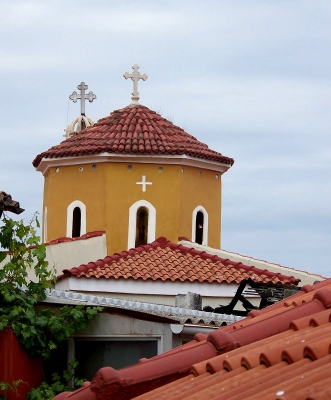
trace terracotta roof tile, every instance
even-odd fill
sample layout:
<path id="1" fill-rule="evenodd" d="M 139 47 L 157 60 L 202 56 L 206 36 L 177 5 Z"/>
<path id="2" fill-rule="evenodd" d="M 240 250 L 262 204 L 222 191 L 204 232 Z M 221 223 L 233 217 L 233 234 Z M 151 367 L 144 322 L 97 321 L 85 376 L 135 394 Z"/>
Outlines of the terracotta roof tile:
<path id="1" fill-rule="evenodd" d="M 135 365 L 118 370 L 106 367 L 99 370 L 92 381 L 83 388 L 70 394 L 63 393 L 54 399 L 59 400 L 69 398 L 73 400 L 115 398 L 119 400 L 131 398 L 154 400 L 167 399 L 218 399 L 231 400 L 254 399 L 321 399 L 330 398 L 331 382 L 329 378 L 331 363 L 331 279 L 300 291 L 289 300 L 280 302 L 257 313 L 253 313 L 243 321 L 218 329 L 207 335 L 198 334 L 192 342 Z"/>
<path id="2" fill-rule="evenodd" d="M 98 154 L 103 152 L 121 154 L 130 154 L 135 153 L 145 155 L 147 154 L 152 155 L 185 155 L 232 165 L 234 160 L 208 148 L 208 146 L 158 114 L 144 106 L 138 106 L 132 107 L 131 106 L 112 112 L 108 117 L 100 119 L 97 123 L 89 127 L 57 145 L 38 155 L 33 161 L 33 165 L 37 168 L 43 158 L 53 158 L 74 157 L 84 155 Z"/>
<path id="3" fill-rule="evenodd" d="M 101 235 L 105 234 L 105 231 L 94 231 L 85 234 L 79 237 L 75 238 L 64 237 L 53 240 L 46 243 L 45 244 L 46 246 L 60 243 L 76 241 L 81 240 L 90 239 L 88 238 L 103 236 Z"/>
<path id="4" fill-rule="evenodd" d="M 213 283 L 239 283 L 243 280 L 249 278 L 256 282 L 294 285 L 298 284 L 299 280 L 293 277 L 273 273 L 240 263 L 237 263 L 204 253 L 197 250 L 173 243 L 162 237 L 154 242 L 119 254 L 115 254 L 106 258 L 78 266 L 69 270 L 64 270 L 59 279 L 66 277 L 78 277 L 116 279 L 134 279 L 172 281 L 188 281 L 193 282 L 195 281 Z"/>

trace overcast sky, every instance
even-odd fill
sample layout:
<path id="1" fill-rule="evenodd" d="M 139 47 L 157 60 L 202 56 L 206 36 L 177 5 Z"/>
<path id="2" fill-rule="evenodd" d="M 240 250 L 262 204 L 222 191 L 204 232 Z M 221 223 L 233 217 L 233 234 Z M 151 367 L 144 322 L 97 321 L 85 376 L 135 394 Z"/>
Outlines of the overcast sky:
<path id="1" fill-rule="evenodd" d="M 235 159 L 235 164 L 223 177 L 223 205 L 222 248 L 231 251 L 331 277 L 331 84 L 331 2 L 315 0 L 233 1 L 211 0 L 125 1 L 43 0 L 37 1 L 1 0 L 0 49 L 0 79 L 1 189 L 11 194 L 27 210 L 21 215 L 28 219 L 42 208 L 43 176 L 30 164 L 36 155 L 63 140 L 64 128 L 80 113 L 78 103 L 70 102 L 68 97 L 83 80 L 97 96 L 95 102 L 86 104 L 86 114 L 95 121 L 130 103 L 132 84 L 121 76 L 137 62 L 140 66 L 140 72 L 148 74 L 148 80 L 139 84 L 141 103 L 168 118 L 213 149 Z"/>

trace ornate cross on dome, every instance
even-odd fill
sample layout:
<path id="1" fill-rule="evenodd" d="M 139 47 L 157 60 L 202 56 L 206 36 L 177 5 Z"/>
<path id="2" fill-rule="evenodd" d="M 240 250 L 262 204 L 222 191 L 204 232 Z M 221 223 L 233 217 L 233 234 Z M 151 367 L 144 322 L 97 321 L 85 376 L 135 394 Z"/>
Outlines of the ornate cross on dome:
<path id="1" fill-rule="evenodd" d="M 132 103 L 130 104 L 139 104 L 138 100 L 139 100 L 138 84 L 138 80 L 141 79 L 144 81 L 149 77 L 144 73 L 142 76 L 138 71 L 139 67 L 136 63 L 133 67 L 133 71 L 130 75 L 128 72 L 124 73 L 123 77 L 125 77 L 125 79 L 131 78 L 133 82 L 133 90 L 131 100 L 132 98 Z"/>
<path id="2" fill-rule="evenodd" d="M 75 91 L 69 96 L 69 100 L 70 98 L 75 104 L 79 99 L 81 102 L 81 115 L 85 115 L 85 100 L 87 100 L 92 103 L 95 98 L 96 100 L 96 95 L 91 91 L 87 94 L 85 94 L 85 90 L 89 89 L 88 88 L 88 84 L 87 86 L 84 82 L 82 82 L 76 87 L 80 90 L 80 94 L 79 94 Z"/>

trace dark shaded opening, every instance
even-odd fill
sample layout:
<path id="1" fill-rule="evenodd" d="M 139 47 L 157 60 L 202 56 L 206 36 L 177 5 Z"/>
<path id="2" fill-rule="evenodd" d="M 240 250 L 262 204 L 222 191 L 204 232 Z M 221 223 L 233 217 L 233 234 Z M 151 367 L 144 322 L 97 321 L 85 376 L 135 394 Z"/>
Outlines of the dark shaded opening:
<path id="1" fill-rule="evenodd" d="M 202 244 L 203 238 L 203 230 L 204 216 L 202 212 L 200 211 L 198 211 L 196 216 L 196 220 L 195 237 L 195 242 L 199 244 Z"/>
<path id="2" fill-rule="evenodd" d="M 75 357 L 78 362 L 78 366 L 75 371 L 78 377 L 86 379 L 91 381 L 96 373 L 99 369 L 106 366 L 118 369 L 137 363 L 142 358 L 150 358 L 157 355 L 157 340 L 117 341 L 107 341 L 85 340 L 75 340 Z"/>
<path id="3" fill-rule="evenodd" d="M 75 207 L 73 211 L 72 230 L 72 237 L 80 237 L 81 233 L 81 210 L 79 207 Z"/>
<path id="4" fill-rule="evenodd" d="M 148 232 L 148 211 L 145 207 L 141 207 L 137 210 L 136 225 L 136 232 L 135 247 L 147 244 Z"/>
<path id="5" fill-rule="evenodd" d="M 63 340 L 58 346 L 56 350 L 52 350 L 50 354 L 50 358 L 43 361 L 43 375 L 44 379 L 48 384 L 52 384 L 52 377 L 53 373 L 58 373 L 61 377 L 64 370 L 67 370 L 68 346 L 68 340 Z"/>

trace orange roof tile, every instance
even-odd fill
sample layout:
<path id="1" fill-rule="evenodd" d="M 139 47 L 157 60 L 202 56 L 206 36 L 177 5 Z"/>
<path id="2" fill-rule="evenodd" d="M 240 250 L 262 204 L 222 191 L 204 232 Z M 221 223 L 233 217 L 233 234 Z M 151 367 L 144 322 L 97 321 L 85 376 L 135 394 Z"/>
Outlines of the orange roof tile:
<path id="1" fill-rule="evenodd" d="M 330 398 L 331 384 L 329 377 L 331 362 L 331 278 L 312 287 L 305 289 L 288 299 L 262 310 L 258 315 L 252 313 L 247 319 L 251 323 L 232 324 L 206 335 L 197 334 L 192 342 L 150 359 L 116 371 L 109 367 L 102 368 L 97 373 L 91 383 L 85 383 L 84 387 L 72 393 L 63 393 L 55 397 L 56 400 L 70 399 L 75 400 L 103 400 L 108 398 L 125 399 L 191 399 L 257 399 L 321 399 Z M 305 299 L 302 303 L 300 297 Z"/>
<path id="2" fill-rule="evenodd" d="M 98 122 L 48 150 L 38 155 L 33 161 L 33 165 L 37 168 L 43 158 L 54 158 L 73 157 L 104 153 L 152 155 L 186 155 L 196 158 L 210 160 L 231 165 L 234 163 L 234 160 L 208 148 L 208 146 L 161 116 L 155 112 L 144 106 L 129 106 L 122 109 L 113 111 L 108 117 L 100 119 Z"/>
<path id="3" fill-rule="evenodd" d="M 300 280 L 293 277 L 271 272 L 228 260 L 178 244 L 173 243 L 162 237 L 152 243 L 109 256 L 103 259 L 76 267 L 69 270 L 64 270 L 59 279 L 66 277 L 77 277 L 115 279 L 153 280 L 190 282 L 227 283 L 238 283 L 249 278 L 255 282 L 296 285 Z"/>
<path id="4" fill-rule="evenodd" d="M 105 235 L 105 231 L 94 231 L 85 234 L 79 237 L 72 238 L 68 237 L 63 237 L 55 239 L 51 241 L 45 243 L 46 246 L 56 244 L 75 241 L 88 239 L 90 238 L 102 236 L 104 233 Z"/>

